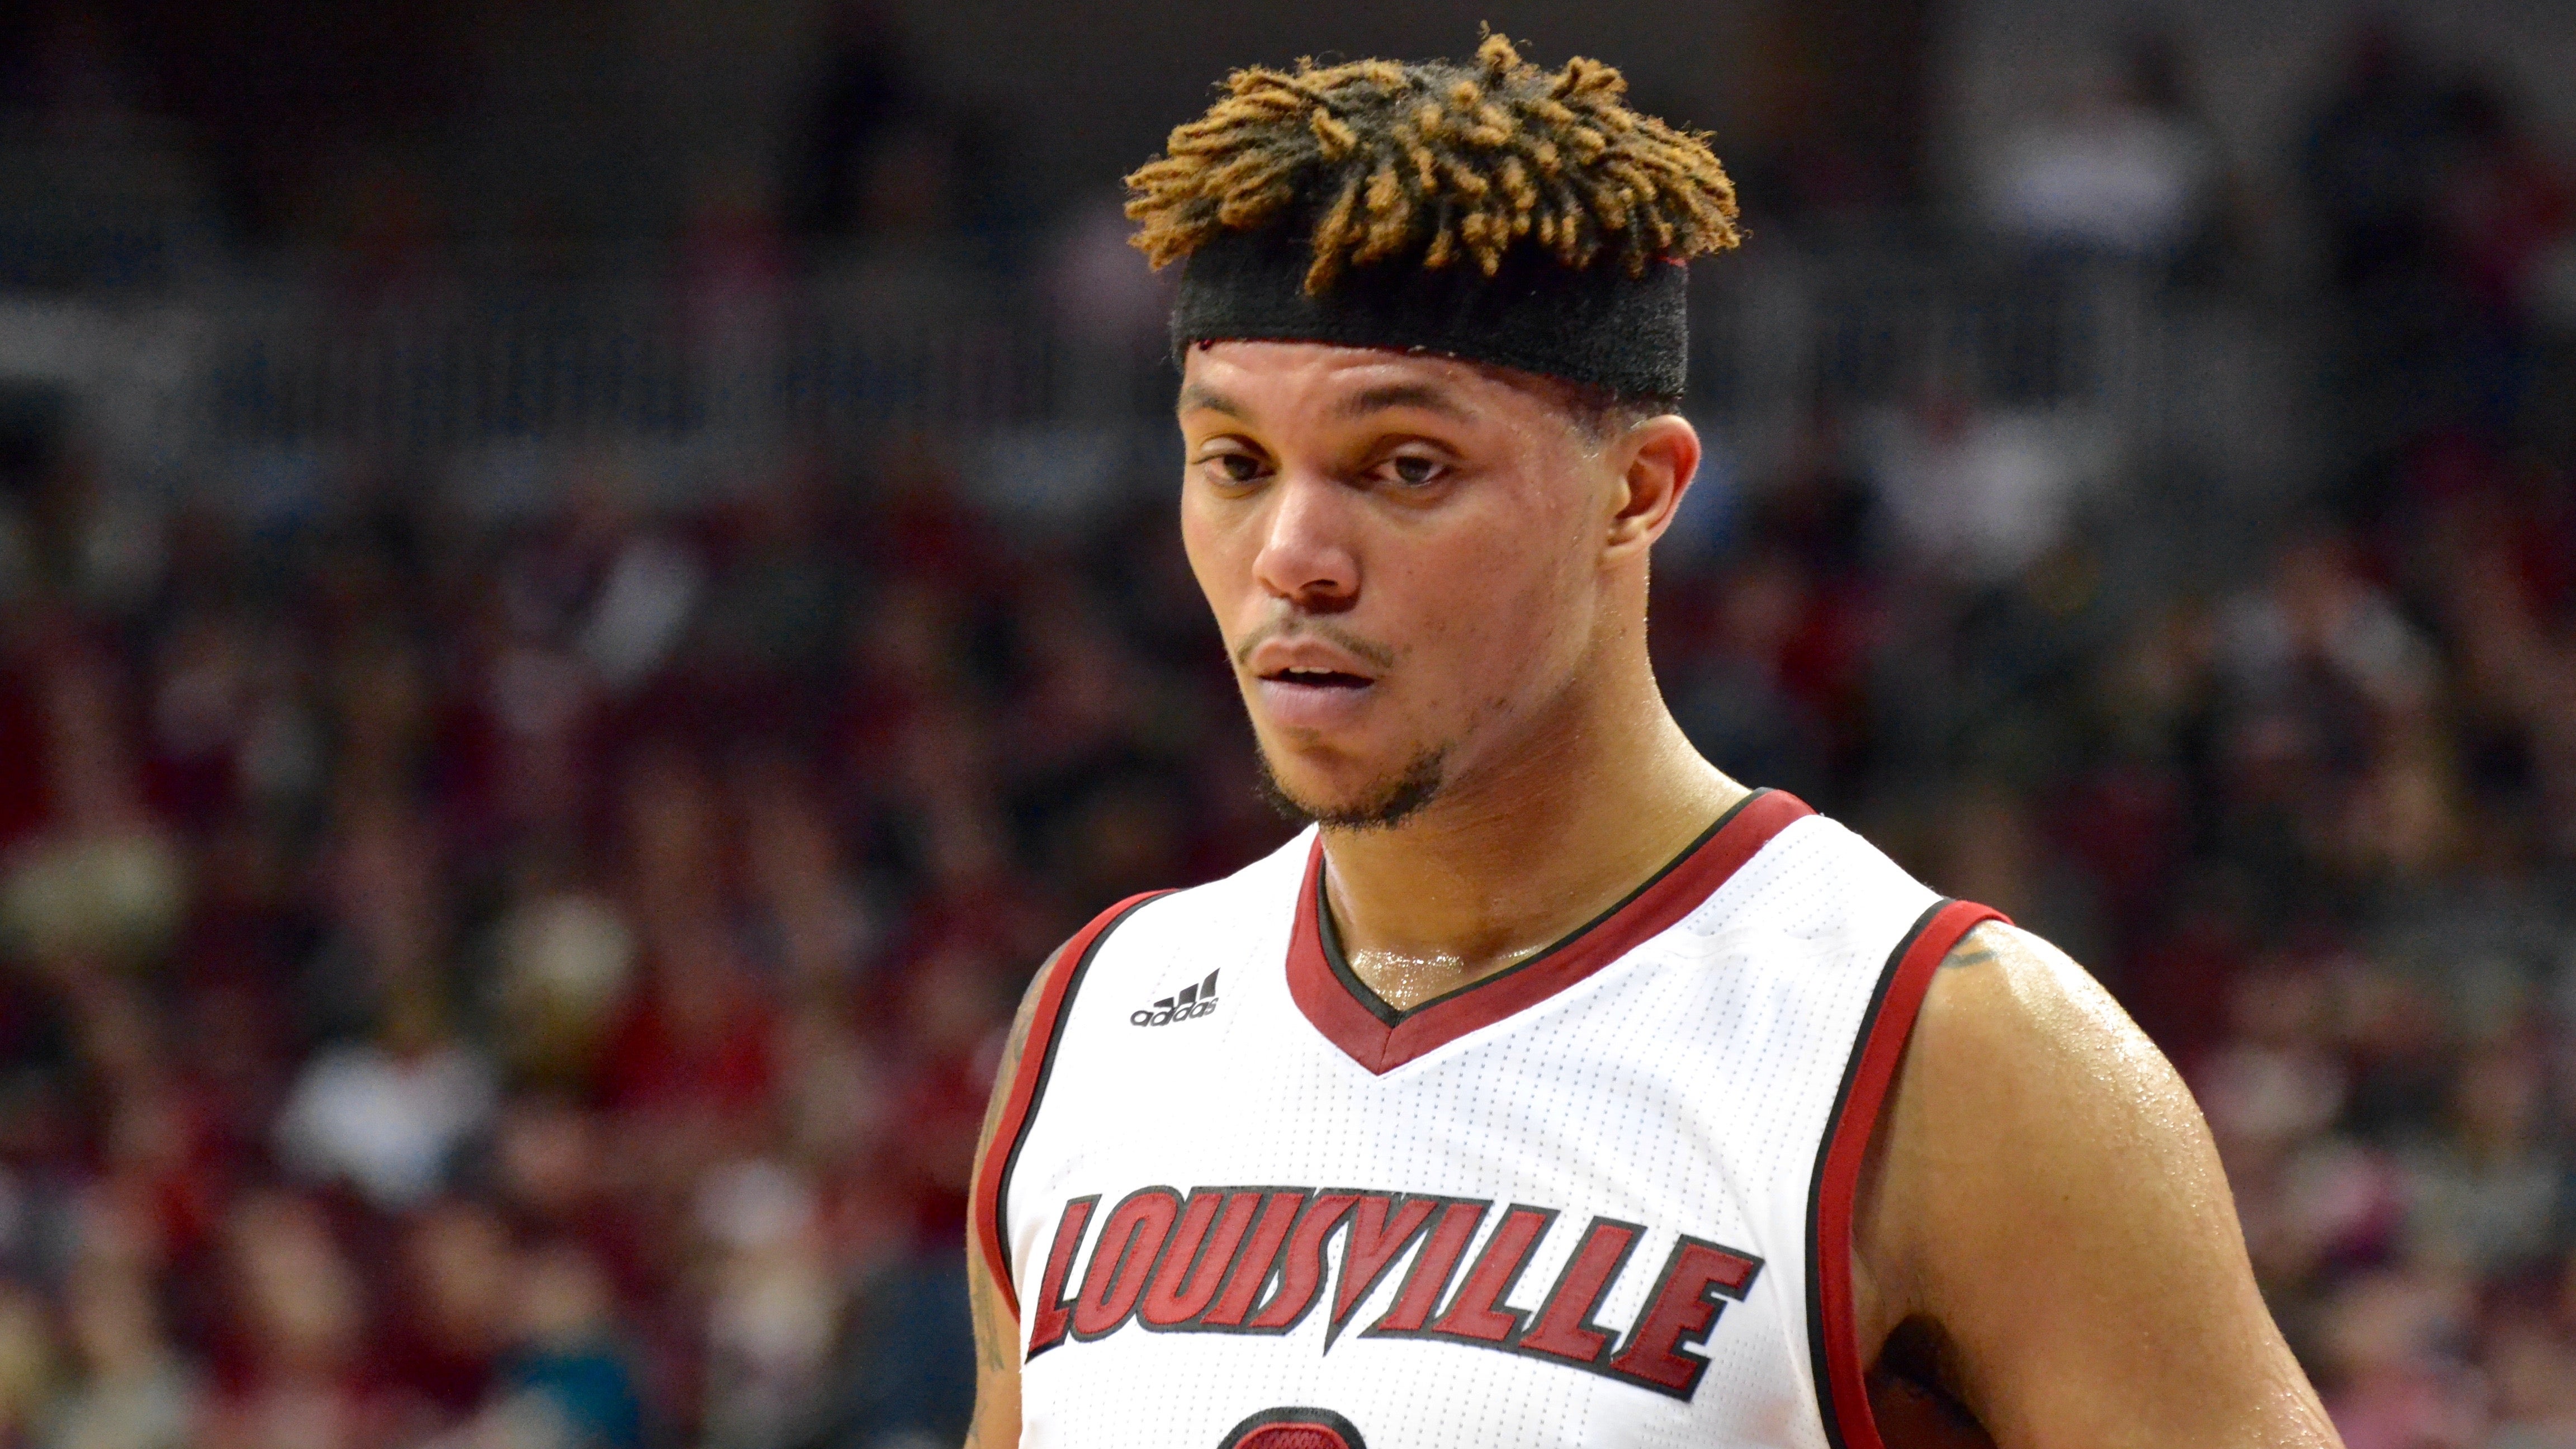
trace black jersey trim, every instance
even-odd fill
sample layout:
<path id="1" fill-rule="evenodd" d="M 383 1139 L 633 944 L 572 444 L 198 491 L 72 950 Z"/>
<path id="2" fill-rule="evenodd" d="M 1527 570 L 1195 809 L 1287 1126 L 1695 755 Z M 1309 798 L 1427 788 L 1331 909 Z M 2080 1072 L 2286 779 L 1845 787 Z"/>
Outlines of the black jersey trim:
<path id="1" fill-rule="evenodd" d="M 1313 898 L 1306 906 L 1314 912 L 1324 960 L 1355 1001 L 1390 1029 L 1419 1014 L 1535 967 L 1571 946 L 1618 915 L 1697 854 L 1754 802 L 1774 792 L 1765 787 L 1755 789 L 1731 806 L 1692 841 L 1616 903 L 1528 958 L 1406 1008 L 1394 1007 L 1356 976 L 1350 967 L 1324 893 L 1323 874 L 1318 871 Z"/>
<path id="2" fill-rule="evenodd" d="M 1042 1106 L 1063 1038 L 1063 1023 L 1095 959 L 1110 936 L 1139 910 L 1172 892 L 1160 891 L 1144 894 L 1117 907 L 1091 929 L 1093 933 L 1068 972 L 1064 989 L 1042 1021 L 1032 1021 L 1032 1033 L 1046 1032 L 1033 1085 L 1025 1104 L 1016 1109 L 1017 1122 L 1010 1124 L 1011 1140 L 990 1196 L 990 1229 L 1000 1286 L 1018 1311 L 1017 1287 L 1010 1281 L 1008 1199 L 1017 1164 Z"/>
<path id="3" fill-rule="evenodd" d="M 1832 1449 L 1885 1449 L 1868 1404 L 1856 1324 L 1852 1320 L 1850 1253 L 1859 1174 L 1935 971 L 1966 934 L 1985 922 L 2006 920 L 1999 911 L 1943 897 L 1922 912 L 1887 956 L 1858 1029 L 1816 1155 L 1809 1197 L 1805 1278 L 1811 1366 L 1820 1417 Z M 1836 1333 L 1852 1338 L 1852 1369 L 1838 1386 L 1834 1350 Z M 1829 1269 L 1828 1254 L 1840 1254 Z"/>

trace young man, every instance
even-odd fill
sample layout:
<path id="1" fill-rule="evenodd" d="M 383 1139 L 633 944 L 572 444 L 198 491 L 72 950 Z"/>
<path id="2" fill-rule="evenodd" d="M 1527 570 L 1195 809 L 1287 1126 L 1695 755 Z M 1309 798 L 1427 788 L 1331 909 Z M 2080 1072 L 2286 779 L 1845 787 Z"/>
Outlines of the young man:
<path id="1" fill-rule="evenodd" d="M 1581 60 L 1545 74 L 1491 38 L 1471 65 L 1370 63 L 1237 73 L 1226 97 L 1132 180 L 1142 247 L 1186 264 L 1173 329 L 1183 361 L 1184 533 L 1278 793 L 1318 827 L 1226 881 L 1118 906 L 1050 958 L 1022 1009 L 981 1148 L 969 1265 L 983 1354 L 972 1444 L 1336 1449 L 1546 1445 L 2330 1446 L 2334 1436 L 2258 1296 L 2207 1131 L 2177 1076 L 2077 966 L 1985 909 L 1940 899 L 1857 838 L 1784 794 L 1745 789 L 1693 752 L 1660 700 L 1646 654 L 1647 556 L 1693 477 L 1701 445 L 1670 405 L 1682 388 L 1684 263 L 1734 244 L 1732 188 L 1701 140 L 1629 111 L 1616 73 Z"/>

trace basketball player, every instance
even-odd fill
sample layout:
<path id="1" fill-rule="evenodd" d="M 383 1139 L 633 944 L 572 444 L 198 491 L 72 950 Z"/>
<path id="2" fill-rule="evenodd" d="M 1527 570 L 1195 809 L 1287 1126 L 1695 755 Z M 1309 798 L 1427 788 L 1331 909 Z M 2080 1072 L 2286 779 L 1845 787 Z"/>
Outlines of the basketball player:
<path id="1" fill-rule="evenodd" d="M 2077 965 L 1980 906 L 1941 900 L 1857 837 L 1787 795 L 1743 787 L 1692 751 L 1658 694 L 1645 647 L 1649 551 L 1690 484 L 1702 447 L 1681 417 L 1686 262 L 1735 243 L 1733 189 L 1702 140 L 1629 110 L 1616 72 L 1582 59 L 1545 73 L 1490 37 L 1472 62 L 1248 71 L 1130 182 L 1144 250 L 1184 265 L 1173 330 L 1182 361 L 1183 531 L 1277 792 L 1317 827 L 1225 881 L 1120 904 L 1048 960 L 1020 1013 L 979 1156 L 969 1268 L 983 1357 L 971 1445 L 1288 1449 L 1693 1445 L 2316 1446 L 2335 1437 L 2259 1298 L 2208 1133 L 2177 1075 Z"/>

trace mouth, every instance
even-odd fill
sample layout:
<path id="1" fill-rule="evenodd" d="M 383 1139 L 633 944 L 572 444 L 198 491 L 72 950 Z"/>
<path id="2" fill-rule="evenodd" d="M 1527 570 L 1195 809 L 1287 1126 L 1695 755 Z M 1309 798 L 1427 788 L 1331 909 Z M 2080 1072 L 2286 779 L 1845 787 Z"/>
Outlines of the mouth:
<path id="1" fill-rule="evenodd" d="M 1252 694 L 1256 713 L 1277 727 L 1308 736 L 1332 736 L 1360 727 L 1372 712 L 1369 707 L 1378 697 L 1378 681 L 1369 676 L 1335 666 L 1339 661 L 1279 664 L 1256 673 Z"/>
<path id="2" fill-rule="evenodd" d="M 1265 683 L 1293 688 L 1355 691 L 1369 688 L 1375 681 L 1361 675 L 1317 666 L 1289 666 L 1265 672 L 1259 676 Z"/>

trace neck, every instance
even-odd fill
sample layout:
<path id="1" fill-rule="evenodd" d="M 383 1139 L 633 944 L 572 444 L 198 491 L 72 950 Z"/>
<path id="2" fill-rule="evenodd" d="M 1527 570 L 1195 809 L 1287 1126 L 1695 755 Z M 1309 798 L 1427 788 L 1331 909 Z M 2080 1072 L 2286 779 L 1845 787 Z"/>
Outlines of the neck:
<path id="1" fill-rule="evenodd" d="M 1402 1010 L 1526 959 L 1605 912 L 1669 862 L 1748 792 L 1696 754 L 1662 702 L 1641 650 L 1602 687 L 1574 690 L 1507 751 L 1507 759 L 1446 783 L 1432 804 L 1394 828 L 1326 831 L 1326 898 L 1354 973 L 1390 1004 Z"/>

